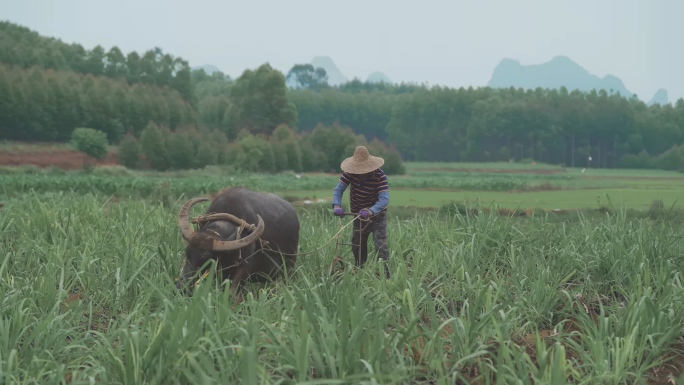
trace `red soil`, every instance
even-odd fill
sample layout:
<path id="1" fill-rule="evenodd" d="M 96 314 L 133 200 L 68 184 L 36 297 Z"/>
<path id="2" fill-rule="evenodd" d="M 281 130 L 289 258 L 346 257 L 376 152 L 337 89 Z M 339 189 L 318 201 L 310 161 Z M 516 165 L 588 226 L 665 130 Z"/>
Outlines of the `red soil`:
<path id="1" fill-rule="evenodd" d="M 0 151 L 0 166 L 10 166 L 33 165 L 40 168 L 44 168 L 52 166 L 64 169 L 79 169 L 83 167 L 84 159 L 84 155 L 74 150 L 64 149 L 52 149 L 43 151 L 14 151 L 10 152 L 4 151 Z M 119 165 L 118 154 L 110 152 L 105 159 L 99 161 L 92 158 L 88 158 L 88 163 L 95 165 Z"/>

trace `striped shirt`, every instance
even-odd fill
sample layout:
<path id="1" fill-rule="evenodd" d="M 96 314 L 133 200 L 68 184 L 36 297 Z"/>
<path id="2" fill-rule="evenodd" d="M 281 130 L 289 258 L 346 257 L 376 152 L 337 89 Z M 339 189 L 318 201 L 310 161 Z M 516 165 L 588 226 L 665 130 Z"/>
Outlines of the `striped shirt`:
<path id="1" fill-rule="evenodd" d="M 339 182 L 345 186 L 351 185 L 350 192 L 350 204 L 352 212 L 356 213 L 365 208 L 371 208 L 378 203 L 380 193 L 389 191 L 387 178 L 383 170 L 378 168 L 372 174 L 365 182 L 361 182 L 358 175 L 344 172 L 340 178 Z M 386 211 L 385 205 L 380 211 Z"/>

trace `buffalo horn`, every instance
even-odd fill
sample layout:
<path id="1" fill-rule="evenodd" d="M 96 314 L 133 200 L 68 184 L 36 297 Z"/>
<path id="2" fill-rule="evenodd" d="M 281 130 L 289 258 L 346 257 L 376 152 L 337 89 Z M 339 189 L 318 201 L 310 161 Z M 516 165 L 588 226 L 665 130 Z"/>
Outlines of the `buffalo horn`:
<path id="1" fill-rule="evenodd" d="M 179 212 L 178 217 L 178 225 L 181 233 L 184 239 L 188 241 L 195 235 L 195 231 L 192 229 L 190 224 L 188 220 L 188 216 L 189 212 L 193 205 L 199 202 L 206 201 L 210 200 L 207 198 L 193 198 L 186 202 L 182 207 Z"/>
<path id="2" fill-rule="evenodd" d="M 212 247 L 212 251 L 228 251 L 238 249 L 248 245 L 256 241 L 261 235 L 265 229 L 265 225 L 261 216 L 257 215 L 258 220 L 258 224 L 252 233 L 245 237 L 234 241 L 228 241 L 214 240 Z M 178 225 L 183 238 L 189 242 L 196 233 L 192 229 L 188 218 L 190 210 L 195 203 L 210 200 L 207 198 L 194 198 L 187 201 L 182 207 L 179 212 L 178 219 Z M 238 225 L 244 222 L 229 214 L 213 214 L 223 219 L 227 219 Z M 254 227 L 251 225 L 245 226 L 250 230 Z M 218 218 L 211 218 L 214 219 L 220 219 Z"/>

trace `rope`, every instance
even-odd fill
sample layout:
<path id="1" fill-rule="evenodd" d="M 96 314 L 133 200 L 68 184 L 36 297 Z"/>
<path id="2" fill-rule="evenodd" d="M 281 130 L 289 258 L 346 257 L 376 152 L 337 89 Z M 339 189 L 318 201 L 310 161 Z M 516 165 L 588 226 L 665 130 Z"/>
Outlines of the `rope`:
<path id="1" fill-rule="evenodd" d="M 199 224 L 202 222 L 207 222 L 215 220 L 225 220 L 227 215 L 222 213 L 211 213 L 207 214 L 196 216 L 198 217 L 191 218 L 190 222 L 194 224 Z M 242 219 L 230 215 L 232 219 L 238 222 L 241 228 L 246 228 L 251 231 L 254 231 L 256 228 L 256 226 L 248 223 Z"/>
<path id="2" fill-rule="evenodd" d="M 261 246 L 261 250 L 276 252 L 285 256 L 304 256 L 313 254 L 320 251 L 329 245 L 334 240 L 338 239 L 342 231 L 353 223 L 357 219 L 363 222 L 371 222 L 370 218 L 366 219 L 360 218 L 360 215 L 356 215 L 353 219 L 346 224 L 341 226 L 334 236 L 322 246 L 312 251 L 304 253 L 296 253 L 292 254 L 288 253 L 282 253 L 281 251 L 272 249 L 267 246 L 268 242 L 260 238 L 258 239 Z M 199 216 L 191 219 L 191 223 L 198 224 L 201 222 L 206 222 L 217 219 L 223 219 L 220 213 L 213 213 Z M 241 222 L 238 229 L 237 238 L 241 235 L 242 230 L 246 228 L 252 231 L 257 227 L 241 219 L 237 219 Z"/>
<path id="3" fill-rule="evenodd" d="M 335 235 L 327 242 L 322 246 L 312 251 L 305 253 L 295 253 L 293 254 L 283 253 L 278 250 L 271 249 L 263 246 L 264 242 L 260 237 L 259 240 L 262 245 L 262 250 L 266 250 L 276 252 L 282 255 L 290 256 L 294 256 L 301 257 L 299 256 L 309 255 L 320 251 L 327 246 L 334 240 L 338 239 L 342 231 L 347 227 L 354 223 L 354 220 L 359 219 L 366 222 L 371 221 L 368 219 L 360 219 L 360 216 L 356 215 L 351 221 L 344 225 L 341 225 L 339 229 Z"/>

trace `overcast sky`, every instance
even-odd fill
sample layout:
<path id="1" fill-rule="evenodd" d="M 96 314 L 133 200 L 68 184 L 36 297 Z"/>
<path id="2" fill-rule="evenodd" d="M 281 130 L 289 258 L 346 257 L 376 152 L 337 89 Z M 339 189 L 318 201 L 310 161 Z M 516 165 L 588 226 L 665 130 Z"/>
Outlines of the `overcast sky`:
<path id="1" fill-rule="evenodd" d="M 0 0 L 0 19 L 22 24 L 44 35 L 57 37 L 67 42 L 79 42 L 88 49 L 100 44 L 106 48 L 116 45 L 126 53 L 132 50 L 141 51 L 158 46 L 168 53 L 188 59 L 191 65 L 213 64 L 232 77 L 237 77 L 246 68 L 254 68 L 266 61 L 286 73 L 293 64 L 308 62 L 315 56 L 330 56 L 345 76 L 363 79 L 371 72 L 381 71 L 394 81 L 406 81 L 453 86 L 485 86 L 495 67 L 503 57 L 518 59 L 523 65 L 544 63 L 557 55 L 567 56 L 600 78 L 610 73 L 620 78 L 630 91 L 647 100 L 660 88 L 668 89 L 670 102 L 684 97 L 684 0 L 441 0 L 374 0 L 370 1 L 274 0 L 267 1 L 189 0 Z"/>

